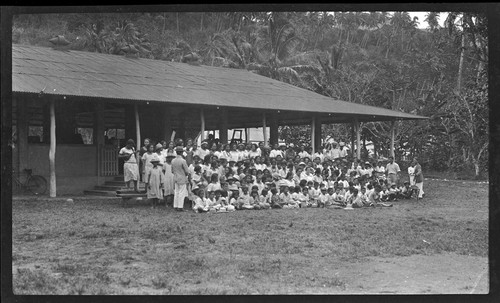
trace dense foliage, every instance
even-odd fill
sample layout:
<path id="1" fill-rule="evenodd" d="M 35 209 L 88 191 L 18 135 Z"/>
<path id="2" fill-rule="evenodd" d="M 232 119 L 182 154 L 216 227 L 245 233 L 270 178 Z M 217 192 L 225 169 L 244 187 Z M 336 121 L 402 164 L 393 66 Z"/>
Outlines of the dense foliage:
<path id="1" fill-rule="evenodd" d="M 488 61 L 487 21 L 484 16 L 470 13 L 428 13 L 425 20 L 412 19 L 407 12 L 334 12 L 189 12 L 159 13 L 20 15 L 14 18 L 13 43 L 49 45 L 48 40 L 55 35 L 63 35 L 70 41 L 72 49 L 123 55 L 123 47 L 134 46 L 140 57 L 164 60 L 181 61 L 187 57 L 199 59 L 200 64 L 245 69 L 308 89 L 337 99 L 388 108 L 430 117 L 429 121 L 408 121 L 396 123 L 396 157 L 402 159 L 419 156 L 424 166 L 440 170 L 474 171 L 476 176 L 487 169 L 488 123 L 487 67 Z M 378 122 L 362 124 L 362 140 L 374 142 L 375 156 L 387 155 L 390 140 L 388 123 Z M 323 137 L 332 136 L 350 142 L 351 131 L 347 125 L 323 125 Z M 308 126 L 300 127 L 280 127 L 281 134 L 290 140 L 309 139 Z M 446 18 L 445 27 L 440 27 L 437 21 L 439 17 Z M 419 21 L 428 25 L 426 29 L 417 28 Z"/>

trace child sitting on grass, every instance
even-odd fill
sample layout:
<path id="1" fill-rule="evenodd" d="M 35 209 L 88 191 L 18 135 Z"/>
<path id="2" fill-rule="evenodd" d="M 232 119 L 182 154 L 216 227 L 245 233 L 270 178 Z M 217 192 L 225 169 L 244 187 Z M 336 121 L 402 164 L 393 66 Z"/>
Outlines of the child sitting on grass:
<path id="1" fill-rule="evenodd" d="M 161 168 L 157 167 L 160 161 L 157 155 L 155 154 L 150 160 L 152 167 L 148 169 L 147 176 L 147 197 L 152 203 L 152 208 L 157 208 L 155 207 L 159 204 L 159 200 L 163 200 L 163 189 L 165 181 L 165 177 Z"/>
<path id="2" fill-rule="evenodd" d="M 301 192 L 298 193 L 295 201 L 298 203 L 299 207 L 299 208 L 306 207 L 311 207 L 311 203 L 309 194 L 308 193 L 308 188 L 306 187 L 304 187 Z"/>
<path id="3" fill-rule="evenodd" d="M 329 195 L 327 192 L 326 186 L 321 188 L 321 193 L 318 199 L 318 207 L 320 207 L 325 208 L 328 203 L 329 199 Z"/>
<path id="4" fill-rule="evenodd" d="M 246 186 L 244 186 L 241 188 L 242 192 L 240 196 L 239 196 L 237 200 L 237 204 L 236 209 L 241 210 L 249 210 L 254 209 L 254 208 L 251 202 L 251 198 L 248 191 L 248 187 Z"/>
<path id="5" fill-rule="evenodd" d="M 193 210 L 197 213 L 207 212 L 209 211 L 208 200 L 205 199 L 205 191 L 200 189 L 196 189 L 194 192 L 195 194 L 195 199 L 193 205 Z"/>
<path id="6" fill-rule="evenodd" d="M 271 201 L 271 196 L 268 195 L 268 189 L 264 188 L 261 193 L 260 198 L 261 203 L 260 205 L 262 209 L 269 209 L 271 206 L 270 199 Z"/>
<path id="7" fill-rule="evenodd" d="M 259 194 L 258 189 L 258 187 L 254 185 L 250 194 L 251 200 L 250 198 L 250 203 L 253 207 L 253 209 L 258 210 L 262 209 L 261 208 L 260 202 L 261 203 Z"/>
<path id="8" fill-rule="evenodd" d="M 276 188 L 272 188 L 271 191 L 272 196 L 271 197 L 271 208 L 276 209 L 281 209 L 282 207 L 280 203 L 280 197 Z"/>
<path id="9" fill-rule="evenodd" d="M 393 205 L 389 203 L 383 203 L 381 199 L 381 195 L 382 189 L 380 186 L 376 186 L 374 189 L 374 191 L 368 196 L 368 200 L 370 204 L 370 205 L 377 206 L 390 207 Z"/>

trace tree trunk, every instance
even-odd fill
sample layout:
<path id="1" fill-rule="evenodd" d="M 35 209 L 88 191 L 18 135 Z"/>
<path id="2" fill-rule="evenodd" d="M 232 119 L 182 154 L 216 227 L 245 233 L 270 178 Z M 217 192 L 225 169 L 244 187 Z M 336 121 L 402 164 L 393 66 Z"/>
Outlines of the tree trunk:
<path id="1" fill-rule="evenodd" d="M 56 197 L 56 179 L 55 164 L 56 142 L 56 128 L 55 113 L 55 109 L 54 100 L 50 100 L 50 137 L 49 160 L 49 173 L 50 175 L 49 194 L 50 197 Z"/>
<path id="2" fill-rule="evenodd" d="M 461 82 L 463 69 L 463 65 L 465 53 L 465 34 L 462 33 L 462 37 L 460 53 L 459 67 L 458 71 L 457 80 L 457 93 L 459 94 L 461 90 Z"/>

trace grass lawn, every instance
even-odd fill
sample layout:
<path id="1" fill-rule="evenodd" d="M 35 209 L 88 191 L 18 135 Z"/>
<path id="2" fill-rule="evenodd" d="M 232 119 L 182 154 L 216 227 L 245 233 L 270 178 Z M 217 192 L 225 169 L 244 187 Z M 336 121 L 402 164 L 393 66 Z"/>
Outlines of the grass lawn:
<path id="1" fill-rule="evenodd" d="M 15 294 L 281 294 L 304 293 L 488 293 L 488 185 L 474 182 L 425 180 L 426 198 L 417 202 L 413 200 L 399 201 L 391 208 L 343 210 L 339 209 L 312 209 L 245 211 L 217 214 L 178 213 L 169 208 L 152 209 L 143 202 L 128 208 L 122 208 L 119 201 L 93 200 L 69 202 L 13 201 L 13 282 Z"/>

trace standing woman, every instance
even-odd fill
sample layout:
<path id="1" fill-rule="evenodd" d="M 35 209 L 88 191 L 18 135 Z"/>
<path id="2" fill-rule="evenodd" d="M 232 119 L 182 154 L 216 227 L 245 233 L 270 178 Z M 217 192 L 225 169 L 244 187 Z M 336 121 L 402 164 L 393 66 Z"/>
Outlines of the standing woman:
<path id="1" fill-rule="evenodd" d="M 176 158 L 172 160 L 171 168 L 173 176 L 174 182 L 174 208 L 178 211 L 184 211 L 184 200 L 188 195 L 188 190 L 187 188 L 189 172 L 187 164 L 185 159 L 183 157 L 184 149 L 182 145 L 175 147 Z"/>
<path id="2" fill-rule="evenodd" d="M 143 155 L 148 152 L 148 147 L 151 142 L 152 141 L 148 138 L 145 138 L 143 142 L 144 142 L 144 144 L 141 148 L 139 152 L 139 156 L 138 159 L 142 161 L 140 161 L 138 162 L 140 175 L 140 179 L 144 182 L 146 181 L 142 179 L 142 177 L 145 173 L 144 168 L 144 164 L 142 160 L 141 160 Z"/>
<path id="3" fill-rule="evenodd" d="M 166 205 L 166 206 L 173 202 L 174 192 L 174 176 L 172 172 L 171 164 L 173 159 L 175 158 L 175 154 L 173 152 L 171 153 L 167 153 L 165 158 L 165 162 L 163 167 L 164 171 L 165 179 L 164 190 L 164 194 Z"/>
<path id="4" fill-rule="evenodd" d="M 121 149 L 119 153 L 119 158 L 122 158 L 124 161 L 124 180 L 128 188 L 130 188 L 130 181 L 134 181 L 134 190 L 138 193 L 138 188 L 137 184 L 139 177 L 139 170 L 136 152 L 134 147 L 135 143 L 132 139 L 129 139 L 126 144 L 126 146 Z"/>
<path id="5" fill-rule="evenodd" d="M 414 158 L 412 162 L 412 164 L 414 168 L 414 180 L 415 184 L 419 189 L 419 199 L 422 199 L 424 194 L 423 187 L 423 179 L 424 179 L 421 166 L 420 165 L 418 162 L 417 158 Z"/>

